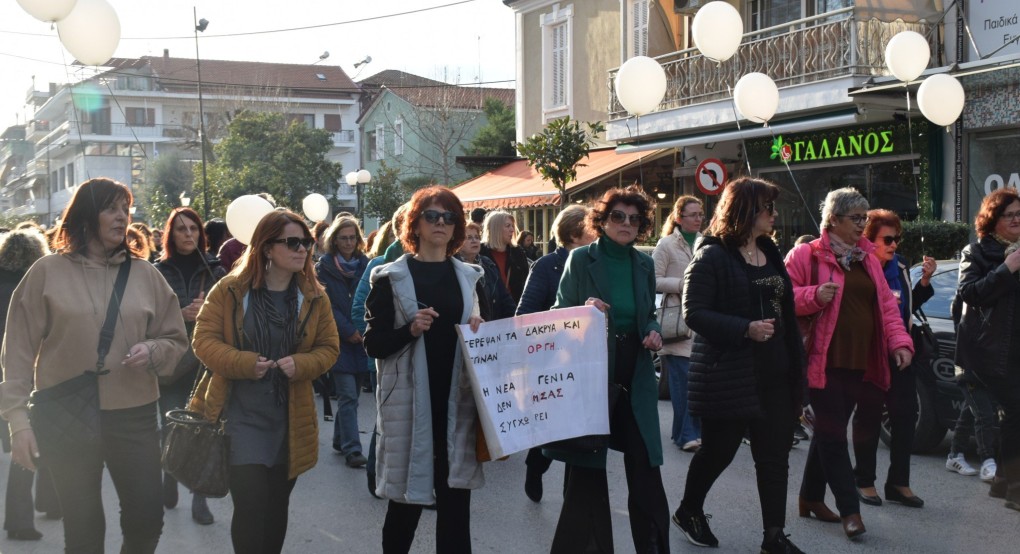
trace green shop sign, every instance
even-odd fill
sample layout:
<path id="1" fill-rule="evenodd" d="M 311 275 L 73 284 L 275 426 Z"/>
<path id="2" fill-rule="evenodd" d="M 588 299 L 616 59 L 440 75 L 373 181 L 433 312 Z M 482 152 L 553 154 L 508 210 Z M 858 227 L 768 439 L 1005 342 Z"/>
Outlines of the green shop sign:
<path id="1" fill-rule="evenodd" d="M 815 132 L 792 135 L 777 135 L 773 138 L 760 139 L 747 142 L 748 153 L 752 164 L 758 166 L 772 166 L 784 163 L 792 165 L 808 163 L 860 158 L 869 158 L 910 153 L 906 124 L 894 123 L 878 125 L 822 130 Z M 914 145 L 915 153 L 919 151 L 919 139 L 915 137 Z M 919 125 L 914 130 L 916 135 L 923 127 Z"/>

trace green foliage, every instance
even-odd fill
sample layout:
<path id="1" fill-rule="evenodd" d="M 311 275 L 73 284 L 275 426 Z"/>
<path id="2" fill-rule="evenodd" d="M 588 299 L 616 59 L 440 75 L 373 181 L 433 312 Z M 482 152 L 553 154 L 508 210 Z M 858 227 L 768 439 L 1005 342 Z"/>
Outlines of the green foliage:
<path id="1" fill-rule="evenodd" d="M 288 125 L 283 116 L 277 113 L 242 112 L 230 122 L 226 138 L 215 146 L 216 162 L 209 167 L 208 176 L 211 194 L 215 191 L 221 193 L 209 215 L 223 216 L 224 212 L 220 204 L 242 195 L 268 192 L 283 206 L 300 211 L 303 198 L 309 193 L 317 192 L 328 196 L 335 188 L 342 174 L 341 164 L 327 160 L 326 155 L 333 146 L 331 134 L 323 129 L 313 129 L 301 122 L 292 122 Z M 197 166 L 196 175 L 201 175 L 201 167 Z"/>
<path id="2" fill-rule="evenodd" d="M 200 207 L 200 202 L 195 199 L 192 190 L 192 185 L 194 178 L 191 167 L 181 159 L 177 153 L 161 154 L 151 163 L 147 175 L 146 184 L 141 187 L 133 204 L 139 207 L 134 219 L 148 221 L 153 225 L 160 226 L 166 221 L 172 209 L 181 205 L 180 196 L 182 192 L 186 192 L 188 196 L 193 198 L 194 205 Z"/>
<path id="3" fill-rule="evenodd" d="M 514 140 L 516 134 L 515 125 L 515 111 L 496 98 L 488 97 L 485 101 L 483 110 L 487 118 L 487 124 L 480 129 L 468 147 L 465 148 L 465 154 L 472 156 L 516 156 Z"/>
<path id="4" fill-rule="evenodd" d="M 408 200 L 413 193 L 413 189 L 408 189 L 398 178 L 400 169 L 387 166 L 384 161 L 380 161 L 379 167 L 370 184 L 364 187 L 362 194 L 362 198 L 364 214 L 382 220 L 389 220 L 396 209 Z"/>
<path id="5" fill-rule="evenodd" d="M 898 247 L 897 252 L 910 265 L 918 263 L 922 260 L 922 254 L 934 257 L 936 259 L 946 259 L 957 258 L 960 250 L 967 245 L 970 239 L 971 228 L 968 224 L 960 222 L 928 221 L 903 222 L 903 243 Z"/>
<path id="6" fill-rule="evenodd" d="M 542 176 L 544 180 L 550 181 L 560 193 L 561 200 L 560 204 L 561 208 L 566 206 L 566 186 L 576 178 L 577 168 L 584 165 L 579 163 L 583 158 L 587 157 L 597 135 L 605 130 L 601 122 L 585 123 L 585 130 L 577 120 L 572 120 L 569 116 L 550 122 L 543 132 L 532 136 L 523 143 L 517 143 L 516 147 L 520 154 L 528 159 L 528 165 L 535 168 Z"/>

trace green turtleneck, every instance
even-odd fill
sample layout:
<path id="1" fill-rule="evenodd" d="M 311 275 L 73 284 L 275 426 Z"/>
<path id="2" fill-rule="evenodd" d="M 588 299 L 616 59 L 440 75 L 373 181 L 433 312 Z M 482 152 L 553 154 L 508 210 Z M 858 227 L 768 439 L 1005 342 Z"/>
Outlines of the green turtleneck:
<path id="1" fill-rule="evenodd" d="M 634 298 L 634 289 L 631 251 L 633 246 L 623 246 L 606 237 L 598 239 L 597 246 L 600 253 L 606 257 L 606 265 L 609 281 L 612 285 L 609 292 L 610 298 L 605 299 L 611 306 L 614 322 L 614 331 L 618 333 L 633 332 L 637 331 L 636 324 L 636 306 Z"/>
<path id="2" fill-rule="evenodd" d="M 693 250 L 694 243 L 697 237 L 698 232 L 687 232 L 680 229 L 680 233 L 684 239 L 689 245 Z"/>

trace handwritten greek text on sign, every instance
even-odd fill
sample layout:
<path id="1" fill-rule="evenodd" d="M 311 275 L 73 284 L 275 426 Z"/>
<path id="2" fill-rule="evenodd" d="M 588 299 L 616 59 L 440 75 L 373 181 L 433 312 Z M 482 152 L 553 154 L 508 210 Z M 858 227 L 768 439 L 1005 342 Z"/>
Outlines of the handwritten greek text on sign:
<path id="1" fill-rule="evenodd" d="M 591 434 L 607 434 L 609 430 L 607 390 L 608 362 L 605 315 L 592 307 L 573 307 L 483 323 L 477 333 L 472 333 L 468 325 L 458 325 L 464 356 L 490 455 L 494 459 L 549 442 Z"/>

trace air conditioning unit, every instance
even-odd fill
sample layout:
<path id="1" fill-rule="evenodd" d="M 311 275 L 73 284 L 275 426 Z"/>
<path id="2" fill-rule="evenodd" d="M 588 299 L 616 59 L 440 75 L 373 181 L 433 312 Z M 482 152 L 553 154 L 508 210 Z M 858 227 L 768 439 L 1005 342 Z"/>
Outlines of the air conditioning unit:
<path id="1" fill-rule="evenodd" d="M 674 0 L 674 12 L 679 14 L 694 15 L 697 11 L 700 8 L 712 0 Z"/>

